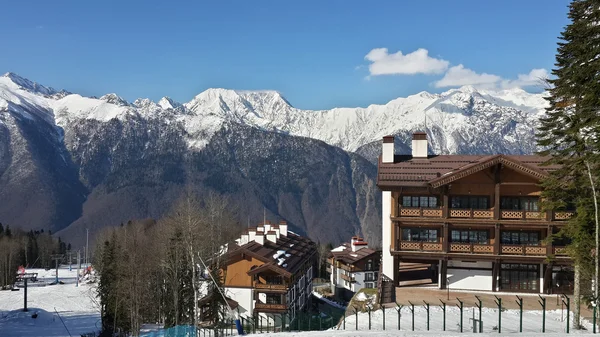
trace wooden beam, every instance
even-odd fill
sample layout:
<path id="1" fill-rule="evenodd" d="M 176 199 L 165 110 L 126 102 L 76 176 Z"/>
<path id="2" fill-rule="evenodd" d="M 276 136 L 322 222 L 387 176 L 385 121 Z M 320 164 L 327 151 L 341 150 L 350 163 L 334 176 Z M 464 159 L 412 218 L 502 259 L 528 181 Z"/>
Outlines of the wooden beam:
<path id="1" fill-rule="evenodd" d="M 500 187 L 501 181 L 500 176 L 501 164 L 497 164 L 494 169 L 495 183 L 494 204 L 494 219 L 500 219 Z"/>
<path id="2" fill-rule="evenodd" d="M 500 253 L 500 243 L 501 239 L 500 228 L 500 224 L 495 224 L 495 238 L 493 251 L 495 255 L 499 255 Z"/>

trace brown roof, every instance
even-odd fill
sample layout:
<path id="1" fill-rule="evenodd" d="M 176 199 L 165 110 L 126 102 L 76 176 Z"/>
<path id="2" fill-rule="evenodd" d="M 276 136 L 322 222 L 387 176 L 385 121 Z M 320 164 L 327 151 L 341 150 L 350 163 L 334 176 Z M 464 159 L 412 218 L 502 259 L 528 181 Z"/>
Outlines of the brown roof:
<path id="1" fill-rule="evenodd" d="M 411 155 L 395 155 L 393 163 L 382 163 L 379 159 L 377 184 L 381 189 L 404 186 L 427 186 L 438 187 L 497 164 L 501 164 L 538 179 L 542 178 L 558 167 L 554 165 L 541 165 L 550 158 L 533 155 L 433 155 L 426 158 L 419 158 L 413 159 Z"/>
<path id="2" fill-rule="evenodd" d="M 340 246 L 346 247 L 343 251 L 332 251 L 331 254 L 335 259 L 341 262 L 348 264 L 353 264 L 371 255 L 379 252 L 370 248 L 365 247 L 361 248 L 354 252 L 352 250 L 349 243 L 344 243 Z"/>
<path id="3" fill-rule="evenodd" d="M 309 258 L 316 253 L 316 244 L 311 240 L 307 238 L 288 231 L 287 236 L 281 235 L 274 243 L 265 239 L 264 246 L 254 241 L 248 243 L 241 246 L 237 246 L 227 253 L 231 256 L 242 251 L 246 252 L 269 265 L 269 269 L 278 270 L 287 275 L 293 275 L 303 264 Z M 280 257 L 285 259 L 281 264 L 273 257 L 279 251 L 283 251 L 291 256 L 288 257 L 284 255 Z"/>

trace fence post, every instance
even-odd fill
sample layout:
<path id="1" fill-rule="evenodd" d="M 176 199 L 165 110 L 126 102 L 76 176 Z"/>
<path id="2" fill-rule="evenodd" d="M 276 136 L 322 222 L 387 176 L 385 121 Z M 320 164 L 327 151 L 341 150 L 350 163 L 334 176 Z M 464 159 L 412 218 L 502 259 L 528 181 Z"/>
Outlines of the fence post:
<path id="1" fill-rule="evenodd" d="M 345 326 L 346 322 L 345 323 L 346 317 L 346 311 L 344 311 L 343 316 L 343 330 L 345 330 Z"/>
<path id="2" fill-rule="evenodd" d="M 382 305 L 383 317 L 383 330 L 385 330 L 385 324 L 386 326 L 385 321 L 386 317 L 385 312 L 385 306 Z"/>
<path id="3" fill-rule="evenodd" d="M 440 298 L 440 301 L 442 304 L 443 305 L 439 307 L 442 308 L 443 314 L 443 331 L 447 330 L 446 329 L 446 303 L 444 303 Z"/>
<path id="4" fill-rule="evenodd" d="M 476 302 L 476 307 L 477 305 L 479 312 L 478 310 L 479 316 L 479 333 L 482 333 L 482 300 L 477 296 L 475 296 L 478 301 L 478 305 Z"/>
<path id="5" fill-rule="evenodd" d="M 497 304 L 498 308 L 498 333 L 501 333 L 501 320 L 502 302 L 501 298 L 500 298 L 495 295 L 494 295 L 496 299 L 495 302 Z"/>
<path id="6" fill-rule="evenodd" d="M 367 308 L 368 314 L 368 320 L 369 322 L 368 329 L 371 330 L 371 308 L 368 304 Z"/>
<path id="7" fill-rule="evenodd" d="M 398 330 L 402 329 L 401 328 L 401 310 L 403 307 L 403 305 L 401 305 L 397 302 L 396 301 L 397 306 L 396 311 L 397 309 L 398 317 Z"/>
<path id="8" fill-rule="evenodd" d="M 356 307 L 354 307 L 355 311 L 355 322 L 356 330 L 358 330 L 358 308 Z"/>
<path id="9" fill-rule="evenodd" d="M 412 321 L 412 331 L 414 331 L 414 304 L 409 301 L 410 307 L 411 305 L 410 311 L 411 309 Z"/>
<path id="10" fill-rule="evenodd" d="M 522 332 L 522 327 L 523 309 L 523 299 L 517 295 L 516 294 L 517 300 L 514 302 L 516 302 L 520 309 L 520 313 L 519 328 L 519 332 Z"/>
<path id="11" fill-rule="evenodd" d="M 563 298 L 562 300 L 563 302 L 566 306 L 567 311 L 566 324 L 566 332 L 568 335 L 569 331 L 569 327 L 570 309 L 570 298 L 564 294 L 563 293 Z M 566 303 L 565 301 L 566 298 Z"/>
<path id="12" fill-rule="evenodd" d="M 456 306 L 460 309 L 460 331 L 462 334 L 463 330 L 463 302 L 458 298 L 455 299 L 461 304 Z"/>
<path id="13" fill-rule="evenodd" d="M 597 333 L 596 332 L 596 328 L 597 312 L 597 299 L 595 299 L 593 305 L 593 334 Z"/>
<path id="14" fill-rule="evenodd" d="M 311 331 L 312 315 L 309 312 L 308 315 L 308 331 Z"/>
<path id="15" fill-rule="evenodd" d="M 427 315 L 427 331 L 429 331 L 430 325 L 430 307 L 429 303 L 428 303 L 423 300 L 423 301 L 425 304 Z"/>

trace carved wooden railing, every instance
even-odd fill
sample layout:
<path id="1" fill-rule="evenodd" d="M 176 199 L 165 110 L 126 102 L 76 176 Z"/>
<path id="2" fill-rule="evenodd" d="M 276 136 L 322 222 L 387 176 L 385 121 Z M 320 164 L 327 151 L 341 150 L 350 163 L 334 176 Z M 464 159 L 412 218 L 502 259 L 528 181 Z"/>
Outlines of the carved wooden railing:
<path id="1" fill-rule="evenodd" d="M 254 286 L 256 289 L 275 290 L 287 290 L 287 285 L 283 284 L 268 284 L 257 282 L 255 282 Z"/>
<path id="2" fill-rule="evenodd" d="M 541 246 L 519 245 L 501 245 L 501 254 L 512 255 L 520 255 L 539 256 L 543 256 L 547 255 L 547 246 Z"/>
<path id="3" fill-rule="evenodd" d="M 559 221 L 563 220 L 567 220 L 571 218 L 573 216 L 574 212 L 567 211 L 564 211 L 560 212 L 555 212 L 554 215 L 554 220 L 558 220 Z"/>
<path id="4" fill-rule="evenodd" d="M 400 250 L 409 251 L 442 251 L 442 244 L 440 243 L 431 242 L 409 241 L 400 241 L 398 247 L 399 245 Z"/>
<path id="5" fill-rule="evenodd" d="M 482 244 L 460 243 L 450 243 L 449 251 L 453 253 L 462 253 L 485 254 L 493 254 L 493 245 L 487 244 Z"/>
<path id="6" fill-rule="evenodd" d="M 353 276 L 345 275 L 346 274 L 341 274 L 341 278 L 346 281 L 351 282 L 355 282 L 355 280 Z"/>
<path id="7" fill-rule="evenodd" d="M 545 213 L 537 211 L 515 210 L 501 210 L 500 215 L 501 219 L 518 220 L 526 219 L 527 220 L 541 220 L 545 219 Z"/>
<path id="8" fill-rule="evenodd" d="M 562 246 L 557 246 L 553 247 L 554 256 L 568 256 L 567 252 L 566 247 Z"/>
<path id="9" fill-rule="evenodd" d="M 466 218 L 489 219 L 493 218 L 493 211 L 488 209 L 449 209 L 449 216 L 455 218 Z"/>
<path id="10" fill-rule="evenodd" d="M 403 217 L 442 217 L 442 212 L 441 208 L 407 208 L 399 207 L 399 215 Z"/>
<path id="11" fill-rule="evenodd" d="M 285 304 L 269 304 L 257 302 L 255 305 L 255 309 L 260 310 L 260 309 L 267 310 L 283 310 L 283 311 L 287 310 L 287 305 Z"/>

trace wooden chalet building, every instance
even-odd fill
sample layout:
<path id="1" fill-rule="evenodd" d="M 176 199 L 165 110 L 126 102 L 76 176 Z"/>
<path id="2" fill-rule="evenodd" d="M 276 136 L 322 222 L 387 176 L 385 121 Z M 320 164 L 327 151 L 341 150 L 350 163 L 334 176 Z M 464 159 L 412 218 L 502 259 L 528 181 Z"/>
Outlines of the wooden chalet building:
<path id="1" fill-rule="evenodd" d="M 558 293 L 572 291 L 572 262 L 565 253 L 565 242 L 545 240 L 549 235 L 558 231 L 573 212 L 540 212 L 540 180 L 556 167 L 542 165 L 546 158 L 533 155 L 428 155 L 426 133 L 413 133 L 412 155 L 394 155 L 394 136 L 384 137 L 382 154 L 379 159 L 377 184 L 382 191 L 383 214 L 382 219 L 382 273 L 397 286 L 400 280 L 400 263 L 429 264 L 436 275 L 439 288 L 513 292 Z"/>
<path id="2" fill-rule="evenodd" d="M 330 274 L 330 280 L 332 291 L 336 297 L 345 300 L 350 300 L 354 294 L 363 288 L 376 288 L 381 258 L 381 252 L 368 247 L 368 243 L 358 236 L 354 236 L 349 243 L 344 243 L 331 251 L 327 259 L 327 270 Z"/>
<path id="3" fill-rule="evenodd" d="M 236 240 L 236 244 L 229 248 L 227 254 L 225 272 L 225 282 L 226 296 L 237 302 L 240 315 L 248 317 L 254 317 L 261 316 L 269 321 L 271 325 L 280 324 L 282 315 L 286 314 L 286 322 L 293 320 L 297 312 L 304 310 L 308 307 L 311 301 L 313 271 L 316 264 L 316 244 L 309 239 L 289 231 L 287 223 L 283 221 L 277 225 L 271 225 L 269 221 L 254 228 L 250 228 Z"/>

